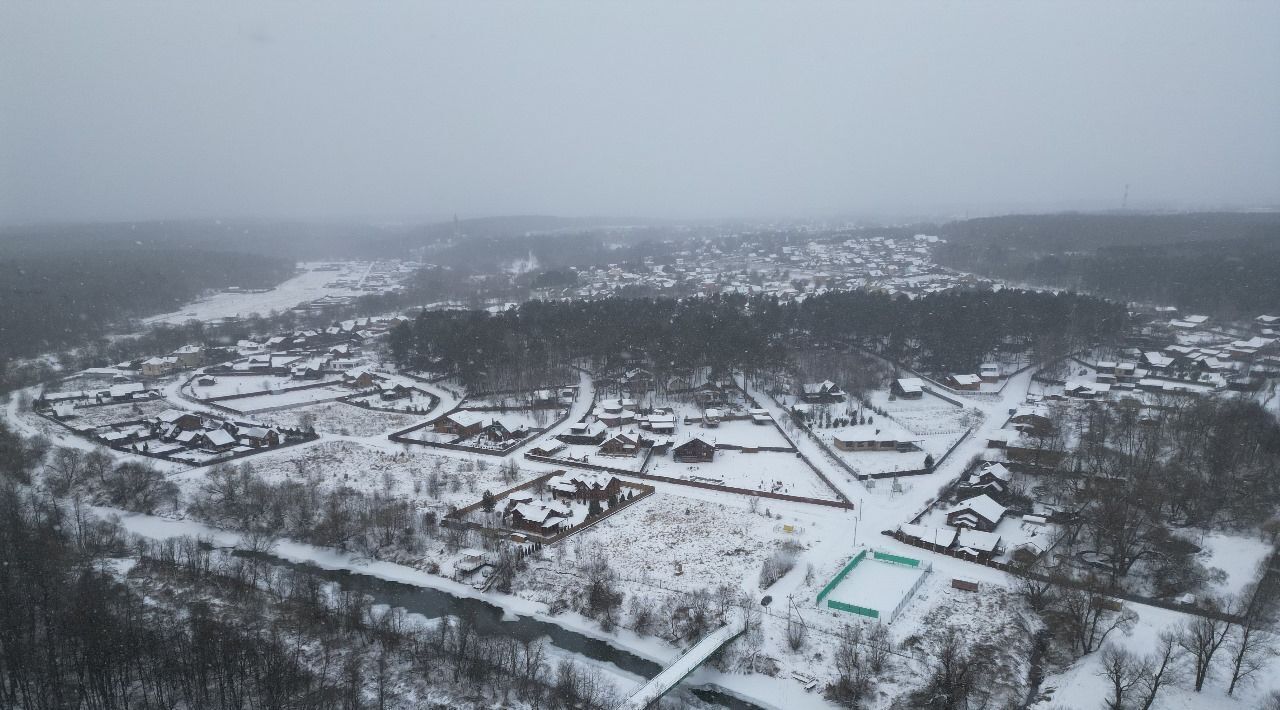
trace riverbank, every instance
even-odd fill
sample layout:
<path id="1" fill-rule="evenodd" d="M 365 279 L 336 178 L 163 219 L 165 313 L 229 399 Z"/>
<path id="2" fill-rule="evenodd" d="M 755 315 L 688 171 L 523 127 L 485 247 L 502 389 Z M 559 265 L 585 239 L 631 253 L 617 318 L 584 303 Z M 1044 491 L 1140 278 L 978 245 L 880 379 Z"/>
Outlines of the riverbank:
<path id="1" fill-rule="evenodd" d="M 269 554 L 285 563 L 308 565 L 338 574 L 351 575 L 435 592 L 499 609 L 504 622 L 519 623 L 524 619 L 558 628 L 569 634 L 604 645 L 653 665 L 653 674 L 679 657 L 683 651 L 653 637 L 642 637 L 626 629 L 606 634 L 591 620 L 576 613 L 548 614 L 544 604 L 511 596 L 481 592 L 465 585 L 400 564 L 371 560 L 334 550 L 280 538 Z M 815 693 L 797 693 L 795 682 L 770 676 L 723 673 L 704 667 L 692 674 L 684 683 L 684 687 L 696 689 L 706 687 L 766 710 L 813 709 L 833 707 Z M 95 506 L 91 509 L 101 517 L 116 517 L 127 532 L 154 540 L 193 535 L 208 539 L 217 547 L 239 546 L 245 538 L 242 534 L 186 519 L 172 519 L 128 512 L 108 507 Z M 612 672 L 633 680 L 640 675 L 638 665 L 621 659 L 604 659 Z M 578 651 L 587 649 L 584 644 L 579 650 L 569 649 L 599 667 L 602 659 Z M 552 633 L 552 643 L 558 647 L 573 646 L 563 635 Z"/>

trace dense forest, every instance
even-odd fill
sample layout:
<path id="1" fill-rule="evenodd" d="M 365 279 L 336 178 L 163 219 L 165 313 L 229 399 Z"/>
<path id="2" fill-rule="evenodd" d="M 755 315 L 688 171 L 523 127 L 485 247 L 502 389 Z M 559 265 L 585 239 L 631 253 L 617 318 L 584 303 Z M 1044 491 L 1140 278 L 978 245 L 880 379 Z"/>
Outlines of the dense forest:
<path id="1" fill-rule="evenodd" d="M 1041 257 L 1026 265 L 1024 273 L 1028 281 L 1072 288 L 1128 300 L 1174 306 L 1187 310 L 1231 317 L 1249 317 L 1280 310 L 1280 238 L 1191 243 L 1159 248 L 1119 247 L 1101 249 L 1096 254 Z"/>
<path id="2" fill-rule="evenodd" d="M 1114 298 L 1167 305 L 1228 317 L 1249 316 L 1280 310 L 1280 280 L 1274 276 L 1280 269 L 1280 213 L 1212 213 L 1169 215 L 1089 215 L 1073 214 L 1010 216 L 945 224 L 939 231 L 951 241 L 936 252 L 939 260 L 947 266 L 1015 281 L 1080 290 Z"/>
<path id="3" fill-rule="evenodd" d="M 468 384 L 481 384 L 496 373 L 517 370 L 541 371 L 571 359 L 585 358 L 605 368 L 627 362 L 647 362 L 660 374 L 707 366 L 722 372 L 734 369 L 761 371 L 786 367 L 795 348 L 817 345 L 853 345 L 873 350 L 916 369 L 932 372 L 973 371 L 982 360 L 1000 348 L 1015 348 L 1043 359 L 1067 352 L 1079 343 L 1105 341 L 1119 332 L 1126 318 L 1122 308 L 1095 298 L 1005 290 L 996 292 L 951 292 L 914 299 L 862 292 L 829 293 L 797 303 L 781 303 L 770 297 L 723 296 L 686 300 L 612 298 L 586 302 L 530 302 L 495 317 L 483 312 L 421 312 L 412 325 L 403 323 L 390 336 L 391 355 L 401 364 L 424 369 L 457 370 Z"/>
<path id="4" fill-rule="evenodd" d="M 292 275 L 293 262 L 252 255 L 179 248 L 130 248 L 34 249 L 11 245 L 0 247 L 0 343 L 0 360 L 42 353 L 110 332 L 128 318 L 174 310 L 206 290 L 231 286 L 250 288 L 271 287 Z"/>

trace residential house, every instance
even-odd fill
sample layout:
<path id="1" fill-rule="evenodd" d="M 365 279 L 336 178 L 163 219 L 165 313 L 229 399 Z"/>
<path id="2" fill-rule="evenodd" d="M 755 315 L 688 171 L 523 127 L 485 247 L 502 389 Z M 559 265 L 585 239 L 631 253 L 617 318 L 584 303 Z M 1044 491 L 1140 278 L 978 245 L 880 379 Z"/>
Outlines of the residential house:
<path id="1" fill-rule="evenodd" d="M 589 422 L 584 421 L 571 424 L 566 432 L 555 437 L 565 443 L 573 445 L 593 445 L 597 446 L 604 442 L 608 428 L 604 423 L 593 420 Z"/>
<path id="2" fill-rule="evenodd" d="M 918 450 L 914 442 L 902 439 L 888 430 L 873 424 L 864 424 L 845 427 L 833 433 L 833 444 L 842 451 L 887 451 L 907 452 Z"/>
<path id="3" fill-rule="evenodd" d="M 983 363 L 979 369 L 979 376 L 983 382 L 992 383 L 998 383 L 1002 376 L 1002 367 L 997 363 Z"/>
<path id="4" fill-rule="evenodd" d="M 496 444 L 504 444 L 508 442 L 522 439 L 526 437 L 528 433 L 526 429 L 522 428 L 510 429 L 500 421 L 495 419 L 481 430 L 479 434 L 479 438 Z"/>
<path id="5" fill-rule="evenodd" d="M 558 503 L 547 504 L 535 502 L 528 502 L 515 505 L 509 511 L 512 527 L 543 535 L 553 534 L 561 530 L 567 521 L 571 514 L 569 509 Z"/>
<path id="6" fill-rule="evenodd" d="M 634 457 L 640 450 L 640 444 L 638 439 L 632 436 L 625 434 L 617 434 L 602 443 L 598 450 L 601 455 L 619 457 Z"/>
<path id="7" fill-rule="evenodd" d="M 657 410 L 639 420 L 641 428 L 660 434 L 669 434 L 674 433 L 676 424 L 674 414 L 664 410 Z"/>
<path id="8" fill-rule="evenodd" d="M 190 368 L 197 367 L 203 364 L 205 360 L 205 349 L 198 345 L 190 344 L 181 347 L 171 353 L 178 366 L 182 368 Z"/>
<path id="9" fill-rule="evenodd" d="M 146 389 L 144 384 L 139 382 L 132 382 L 124 384 L 114 385 L 108 389 L 109 397 L 114 401 L 120 402 L 143 398 L 146 394 Z"/>
<path id="10" fill-rule="evenodd" d="M 972 489 L 983 489 L 988 493 L 998 495 L 1004 493 L 1007 489 L 1012 477 L 1012 473 L 1003 463 L 986 463 L 980 470 L 973 473 L 965 486 Z"/>
<path id="11" fill-rule="evenodd" d="M 803 384 L 800 396 L 803 401 L 811 404 L 843 402 L 846 394 L 834 383 L 828 380 L 817 383 L 809 383 Z"/>
<path id="12" fill-rule="evenodd" d="M 229 432 L 224 429 L 215 429 L 203 433 L 203 443 L 202 448 L 217 452 L 226 451 L 235 447 L 238 443 L 235 437 Z"/>
<path id="13" fill-rule="evenodd" d="M 243 443 L 256 448 L 270 447 L 279 445 L 280 441 L 279 433 L 274 429 L 256 426 L 238 427 L 236 434 Z"/>
<path id="14" fill-rule="evenodd" d="M 995 532 L 977 530 L 962 527 L 959 531 L 955 545 L 957 552 L 981 560 L 989 560 L 1003 552 L 1002 541 L 1001 537 Z"/>
<path id="15" fill-rule="evenodd" d="M 994 530 L 1007 511 L 1006 507 L 1002 505 L 986 494 L 982 494 L 963 501 L 947 515 L 947 523 L 953 527 L 962 528 L 969 528 L 989 532 Z"/>
<path id="16" fill-rule="evenodd" d="M 434 432 L 451 434 L 460 438 L 470 437 L 480 433 L 485 426 L 484 421 L 485 417 L 483 413 L 469 410 L 457 410 L 434 419 L 429 424 Z"/>
<path id="17" fill-rule="evenodd" d="M 156 417 L 156 421 L 162 428 L 167 429 L 175 427 L 179 430 L 186 430 L 199 429 L 202 423 L 200 418 L 197 414 L 174 409 L 169 409 L 164 411 Z"/>
<path id="18" fill-rule="evenodd" d="M 895 380 L 891 384 L 891 393 L 901 398 L 908 399 L 919 399 L 923 398 L 924 384 L 920 378 L 900 378 Z"/>
<path id="19" fill-rule="evenodd" d="M 622 484 L 616 476 L 596 473 L 568 473 L 562 472 L 548 480 L 547 485 L 552 494 L 553 498 L 565 498 L 575 500 L 606 500 L 619 494 Z"/>
<path id="20" fill-rule="evenodd" d="M 178 367 L 178 360 L 174 357 L 154 357 L 144 360 L 141 364 L 141 372 L 144 377 L 160 377 L 173 373 Z"/>
<path id="21" fill-rule="evenodd" d="M 981 376 L 974 374 L 952 374 L 947 376 L 945 383 L 953 389 L 964 391 L 975 391 L 979 390 L 982 382 Z"/>
<path id="22" fill-rule="evenodd" d="M 1009 422 L 1017 430 L 1039 436 L 1046 435 L 1052 431 L 1052 421 L 1044 410 L 1034 407 L 1024 407 L 1016 408 Z"/>
<path id="23" fill-rule="evenodd" d="M 685 463 L 704 463 L 713 461 L 715 446 L 700 438 L 695 437 L 673 449 L 672 453 L 674 461 Z"/>

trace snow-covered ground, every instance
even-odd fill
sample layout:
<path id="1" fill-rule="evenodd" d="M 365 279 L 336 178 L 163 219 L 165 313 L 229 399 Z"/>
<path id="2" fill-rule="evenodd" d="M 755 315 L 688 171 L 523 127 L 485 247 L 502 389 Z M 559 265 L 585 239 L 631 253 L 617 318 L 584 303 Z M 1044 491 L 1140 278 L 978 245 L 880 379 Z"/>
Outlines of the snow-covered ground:
<path id="1" fill-rule="evenodd" d="M 300 427 L 308 419 L 320 435 L 335 434 L 345 436 L 363 437 L 385 435 L 410 426 L 422 420 L 422 416 L 391 413 L 371 410 L 340 402 L 332 402 L 255 415 L 257 419 L 273 425 L 294 428 Z"/>
<path id="2" fill-rule="evenodd" d="M 229 317 L 247 317 L 254 314 L 264 315 L 287 310 L 305 302 L 329 295 L 355 295 L 361 293 L 346 286 L 332 284 L 341 279 L 359 279 L 362 274 L 367 272 L 371 264 L 367 262 L 347 262 L 337 271 L 319 271 L 314 268 L 322 264 L 299 264 L 302 272 L 269 291 L 261 293 L 235 292 L 221 292 L 195 301 L 174 312 L 153 316 L 144 320 L 143 324 L 181 324 L 193 319 L 206 320 Z"/>
<path id="3" fill-rule="evenodd" d="M 712 461 L 704 463 L 684 463 L 673 460 L 670 454 L 654 455 L 645 472 L 669 477 L 741 488 L 831 500 L 836 499 L 832 491 L 815 474 L 805 461 L 793 453 L 767 451 L 754 453 L 748 453 L 732 450 L 717 450 Z"/>
<path id="4" fill-rule="evenodd" d="M 278 408 L 283 408 L 333 400 L 352 394 L 350 389 L 338 384 L 328 386 L 258 395 L 221 401 L 218 405 L 244 413 L 251 413 Z"/>
<path id="5" fill-rule="evenodd" d="M 1170 710 L 1260 710 L 1265 707 L 1266 696 L 1276 687 L 1280 666 L 1280 655 L 1266 659 L 1264 668 L 1255 676 L 1253 683 L 1241 684 L 1230 697 L 1226 693 L 1229 670 L 1227 666 L 1230 649 L 1219 650 L 1214 660 L 1215 673 L 1207 681 L 1203 690 L 1197 694 L 1186 682 L 1160 689 L 1155 707 Z M 1049 699 L 1031 706 L 1033 710 L 1055 710 L 1059 708 L 1083 709 L 1104 707 L 1109 691 L 1107 681 L 1101 674 L 1101 654 L 1094 653 L 1080 659 L 1061 673 L 1049 676 L 1043 681 L 1042 690 L 1051 691 Z M 1159 634 L 1163 631 L 1177 631 L 1191 619 L 1187 615 L 1174 611 L 1140 605 L 1128 605 L 1138 616 L 1138 622 L 1129 634 L 1115 632 L 1107 641 L 1132 651 L 1140 658 L 1152 653 L 1157 646 Z"/>

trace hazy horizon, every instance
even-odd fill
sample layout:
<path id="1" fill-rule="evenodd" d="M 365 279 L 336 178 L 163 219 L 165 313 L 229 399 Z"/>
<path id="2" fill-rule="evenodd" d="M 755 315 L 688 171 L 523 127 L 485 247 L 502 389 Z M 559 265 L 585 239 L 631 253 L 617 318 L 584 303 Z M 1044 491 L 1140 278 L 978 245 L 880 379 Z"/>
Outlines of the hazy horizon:
<path id="1" fill-rule="evenodd" d="M 1128 184 L 1130 209 L 1228 209 L 1280 206 L 1280 5 L 1273 3 L 846 4 L 842 3 L 542 4 L 116 3 L 0 5 L 0 223 L 226 218 L 415 221 L 514 214 L 676 219 L 837 219 L 843 216 L 980 216 L 1008 212 L 1119 209 Z"/>

